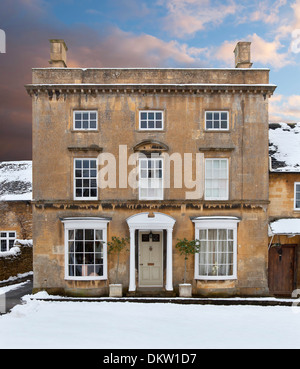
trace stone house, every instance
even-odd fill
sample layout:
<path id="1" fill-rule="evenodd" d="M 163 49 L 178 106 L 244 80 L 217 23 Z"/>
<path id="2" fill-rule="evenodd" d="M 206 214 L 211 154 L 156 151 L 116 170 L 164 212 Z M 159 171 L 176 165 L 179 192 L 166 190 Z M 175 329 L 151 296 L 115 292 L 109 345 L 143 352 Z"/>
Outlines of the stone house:
<path id="1" fill-rule="evenodd" d="M 51 40 L 51 68 L 33 68 L 32 83 L 25 86 L 32 99 L 33 123 L 33 191 L 34 291 L 46 290 L 50 293 L 91 296 L 108 295 L 108 286 L 114 278 L 116 267 L 116 256 L 107 253 L 107 244 L 113 236 L 130 238 L 129 250 L 121 254 L 119 274 L 124 293 L 131 295 L 176 295 L 184 273 L 184 260 L 175 247 L 177 239 L 199 239 L 201 251 L 187 260 L 187 281 L 192 284 L 194 296 L 214 296 L 268 295 L 268 185 L 268 101 L 277 86 L 269 83 L 269 70 L 253 68 L 250 58 L 250 42 L 239 42 L 234 50 L 236 67 L 220 69 L 208 68 L 68 68 L 66 59 L 67 47 L 63 40 Z"/>
<path id="2" fill-rule="evenodd" d="M 290 295 L 296 289 L 300 287 L 300 275 L 299 271 L 300 265 L 300 199 L 300 123 L 294 124 L 278 123 L 280 124 L 270 124 L 269 139 L 270 167 L 269 200 L 270 198 L 269 213 L 269 282 L 270 292 L 276 295 Z"/>

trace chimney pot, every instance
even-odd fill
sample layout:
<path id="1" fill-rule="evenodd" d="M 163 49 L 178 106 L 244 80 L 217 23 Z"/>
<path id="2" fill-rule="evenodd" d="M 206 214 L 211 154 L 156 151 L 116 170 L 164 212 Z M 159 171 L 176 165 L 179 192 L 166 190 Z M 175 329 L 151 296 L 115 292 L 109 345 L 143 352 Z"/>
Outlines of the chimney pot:
<path id="1" fill-rule="evenodd" d="M 236 46 L 234 51 L 235 57 L 235 67 L 238 68 L 251 68 L 253 64 L 252 62 L 251 64 L 251 42 L 246 42 L 242 41 L 244 42 L 238 42 Z"/>
<path id="2" fill-rule="evenodd" d="M 60 39 L 51 39 L 50 42 L 50 59 L 49 63 L 53 66 L 51 67 L 58 67 L 56 68 L 63 67 L 67 67 L 66 61 L 67 59 L 67 51 L 68 49 L 64 40 Z"/>

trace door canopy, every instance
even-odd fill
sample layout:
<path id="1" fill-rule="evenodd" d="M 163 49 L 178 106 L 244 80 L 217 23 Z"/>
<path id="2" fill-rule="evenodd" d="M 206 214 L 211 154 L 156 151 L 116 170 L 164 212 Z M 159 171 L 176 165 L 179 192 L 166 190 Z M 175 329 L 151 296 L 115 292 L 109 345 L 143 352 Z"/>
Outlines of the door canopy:
<path id="1" fill-rule="evenodd" d="M 127 218 L 127 223 L 130 229 L 141 229 L 148 230 L 152 229 L 154 230 L 173 229 L 173 227 L 175 223 L 175 219 L 168 215 L 162 213 L 154 212 L 152 213 L 146 212 L 144 213 L 140 213 Z"/>

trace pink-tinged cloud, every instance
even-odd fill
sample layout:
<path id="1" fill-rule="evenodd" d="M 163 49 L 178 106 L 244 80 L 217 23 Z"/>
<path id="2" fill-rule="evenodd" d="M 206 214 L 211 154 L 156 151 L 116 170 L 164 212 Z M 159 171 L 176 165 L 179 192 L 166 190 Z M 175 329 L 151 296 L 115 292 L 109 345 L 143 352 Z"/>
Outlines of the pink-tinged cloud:
<path id="1" fill-rule="evenodd" d="M 239 6 L 234 0 L 228 0 L 218 4 L 216 7 L 210 0 L 160 0 L 158 4 L 163 5 L 167 8 L 168 13 L 164 20 L 164 28 L 169 32 L 179 38 L 192 35 L 199 31 L 203 30 L 210 26 L 220 25 L 228 16 L 236 13 Z"/>
<path id="2" fill-rule="evenodd" d="M 78 45 L 78 39 L 72 41 L 76 44 L 69 43 L 70 47 L 68 55 L 69 59 L 68 66 L 103 67 L 130 67 L 139 66 L 148 67 L 169 66 L 170 64 L 199 66 L 199 56 L 206 51 L 206 49 L 196 48 L 190 48 L 185 44 L 181 44 L 176 41 L 172 41 L 166 42 L 156 37 L 147 34 L 137 35 L 123 31 L 117 28 L 111 29 L 108 37 L 100 38 L 97 34 L 91 43 L 82 40 L 81 45 Z"/>
<path id="3" fill-rule="evenodd" d="M 263 1 L 259 1 L 258 3 L 254 3 L 256 10 L 250 14 L 250 20 L 253 21 L 261 21 L 268 24 L 277 24 L 280 20 L 280 9 L 287 4 L 287 0 L 278 0 L 274 1 L 267 0 Z"/>
<path id="4" fill-rule="evenodd" d="M 276 94 L 269 100 L 269 106 L 270 122 L 285 122 L 289 123 L 300 122 L 300 95 L 290 95 L 292 96 L 276 95 Z"/>
<path id="5" fill-rule="evenodd" d="M 300 0 L 296 0 L 291 6 L 294 12 L 294 16 L 295 20 L 293 26 L 296 28 L 300 28 Z"/>
<path id="6" fill-rule="evenodd" d="M 280 42 L 276 39 L 270 42 L 265 40 L 261 37 L 256 34 L 252 34 L 244 39 L 251 42 L 251 58 L 252 62 L 261 64 L 267 67 L 272 67 L 276 69 L 282 68 L 293 63 L 291 58 L 288 52 L 282 52 L 282 46 Z M 226 41 L 219 47 L 214 51 L 215 55 L 218 60 L 224 61 L 225 64 L 229 66 L 232 65 L 233 55 L 233 51 L 237 42 L 242 40 L 236 40 L 232 41 Z"/>

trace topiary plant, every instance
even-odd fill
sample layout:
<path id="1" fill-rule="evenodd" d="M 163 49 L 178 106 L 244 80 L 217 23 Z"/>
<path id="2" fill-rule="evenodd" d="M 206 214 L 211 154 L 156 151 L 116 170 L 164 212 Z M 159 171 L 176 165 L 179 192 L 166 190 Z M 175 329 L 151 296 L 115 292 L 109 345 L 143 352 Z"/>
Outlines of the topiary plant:
<path id="1" fill-rule="evenodd" d="M 118 278 L 119 262 L 120 254 L 123 250 L 127 251 L 129 250 L 125 250 L 125 249 L 129 242 L 129 238 L 121 238 L 113 236 L 111 242 L 108 242 L 108 254 L 115 253 L 117 254 L 117 261 L 116 274 L 115 279 L 116 277 L 116 282 L 114 283 L 118 283 Z"/>
<path id="2" fill-rule="evenodd" d="M 185 263 L 184 264 L 184 283 L 186 283 L 186 265 L 189 255 L 193 255 L 198 252 L 199 252 L 200 246 L 200 241 L 198 240 L 192 240 L 190 241 L 185 238 L 183 239 L 177 239 L 177 242 L 175 246 L 179 251 L 180 255 L 183 255 Z"/>

